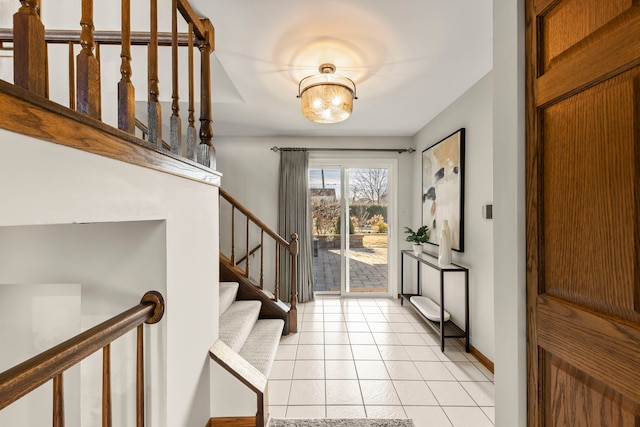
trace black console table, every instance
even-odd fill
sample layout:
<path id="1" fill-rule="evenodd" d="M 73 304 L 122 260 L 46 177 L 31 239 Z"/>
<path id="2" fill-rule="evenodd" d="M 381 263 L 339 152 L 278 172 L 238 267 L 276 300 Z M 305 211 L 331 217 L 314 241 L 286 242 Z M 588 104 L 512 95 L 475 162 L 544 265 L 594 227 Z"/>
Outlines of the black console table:
<path id="1" fill-rule="evenodd" d="M 422 282 L 421 265 L 426 265 L 439 271 L 440 275 L 440 313 L 439 322 L 427 319 L 419 309 L 415 309 L 425 320 L 427 325 L 437 332 L 440 337 L 441 343 L 441 351 L 445 351 L 445 338 L 465 338 L 465 351 L 470 353 L 469 330 L 469 269 L 453 263 L 447 266 L 442 266 L 438 265 L 437 258 L 428 254 L 424 254 L 416 255 L 412 250 L 401 250 L 401 304 L 406 300 L 411 303 L 410 298 L 422 294 Z M 465 278 L 465 325 L 464 330 L 452 321 L 454 320 L 444 321 L 445 302 L 444 299 L 444 285 L 445 273 L 463 273 Z M 404 293 L 404 265 L 405 257 L 416 260 L 417 270 L 417 294 Z"/>

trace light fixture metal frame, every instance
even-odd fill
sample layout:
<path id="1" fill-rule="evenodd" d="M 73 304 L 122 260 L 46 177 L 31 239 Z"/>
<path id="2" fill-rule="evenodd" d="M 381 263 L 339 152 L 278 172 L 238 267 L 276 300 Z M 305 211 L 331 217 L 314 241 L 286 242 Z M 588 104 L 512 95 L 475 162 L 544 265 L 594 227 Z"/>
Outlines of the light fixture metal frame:
<path id="1" fill-rule="evenodd" d="M 349 78 L 335 73 L 336 68 L 334 64 L 328 63 L 324 63 L 319 66 L 319 70 L 320 74 L 316 74 L 307 76 L 300 80 L 298 87 L 298 93 L 297 98 L 301 98 L 303 92 L 310 88 L 317 86 L 331 85 L 335 85 L 344 87 L 352 93 L 354 101 L 358 99 L 356 89 L 356 85 L 354 81 Z M 308 79 L 320 76 L 324 74 L 330 74 L 334 75 L 339 79 L 343 79 L 348 81 L 353 87 L 349 87 L 349 85 L 339 82 L 320 82 L 314 83 L 304 87 L 302 90 L 303 83 Z"/>

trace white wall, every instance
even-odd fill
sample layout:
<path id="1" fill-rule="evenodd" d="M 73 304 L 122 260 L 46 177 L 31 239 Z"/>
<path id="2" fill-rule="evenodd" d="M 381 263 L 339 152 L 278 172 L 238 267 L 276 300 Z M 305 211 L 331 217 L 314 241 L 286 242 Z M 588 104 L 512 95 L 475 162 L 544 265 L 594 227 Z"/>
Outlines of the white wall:
<path id="1" fill-rule="evenodd" d="M 209 363 L 208 350 L 217 337 L 218 323 L 218 188 L 54 144 L 0 130 L 0 138 L 3 154 L 0 158 L 0 198 L 2 205 L 0 212 L 0 227 L 23 225 L 91 223 L 157 220 L 166 223 L 166 249 L 162 255 L 166 280 L 164 295 L 167 302 L 165 317 L 162 321 L 166 330 L 166 340 L 152 343 L 150 351 L 156 352 L 166 368 L 165 384 L 154 384 L 154 371 L 147 375 L 153 396 L 150 424 L 160 426 L 204 426 L 209 418 Z M 102 302 L 115 310 L 122 305 L 133 306 L 130 295 L 113 295 L 106 289 L 96 289 L 97 294 L 110 296 Z M 122 262 L 126 262 L 126 254 L 122 254 Z M 155 378 L 162 376 L 156 371 Z"/>
<path id="2" fill-rule="evenodd" d="M 3 343 L 0 353 L 0 373 L 80 333 L 81 329 L 81 288 L 79 284 L 4 284 L 0 285 L 0 342 Z M 51 381 L 21 398 L 13 404 L 0 411 L 0 426 L 31 426 L 51 424 L 51 416 L 53 409 L 52 395 L 53 387 Z M 83 426 L 80 419 L 80 371 L 77 367 L 64 372 L 65 401 L 65 425 L 69 427 Z M 8 252 L 0 250 L 3 255 Z M 100 382 L 96 386 L 100 390 Z"/>
<path id="3" fill-rule="evenodd" d="M 515 2 L 511 0 L 493 0 L 494 41 L 493 48 L 494 55 L 493 70 L 494 83 L 493 110 L 494 143 L 493 148 L 494 182 L 494 259 L 496 350 L 495 369 L 496 427 L 522 427 L 526 425 L 526 392 L 527 388 L 526 359 L 526 311 L 525 184 L 525 122 L 524 16 L 524 2 Z"/>
<path id="4" fill-rule="evenodd" d="M 269 151 L 271 147 L 342 148 L 402 148 L 413 147 L 412 138 L 408 137 L 226 137 L 222 136 L 215 139 L 218 169 L 225 176 L 223 188 L 260 218 L 265 223 L 277 231 L 279 154 Z M 368 152 L 359 152 L 310 152 L 310 158 L 343 156 L 350 159 L 368 157 L 380 159 L 398 159 L 398 214 L 396 226 L 390 224 L 390 232 L 400 236 L 403 225 L 411 224 L 411 200 L 413 185 L 411 174 L 414 159 L 420 153 Z M 396 256 L 396 265 L 399 265 L 399 252 Z M 392 286 L 399 282 L 399 272 L 395 281 Z"/>
<path id="5" fill-rule="evenodd" d="M 77 283 L 81 312 L 78 323 L 84 331 L 136 305 L 148 290 L 157 290 L 166 296 L 166 225 L 164 221 L 137 221 L 129 222 L 89 223 L 0 227 L 0 283 L 12 283 L 16 286 L 31 288 L 29 284 L 49 281 L 57 283 Z M 127 425 L 127 420 L 135 419 L 135 389 L 136 333 L 129 333 L 111 345 L 113 424 Z M 101 421 L 101 354 L 96 354 L 81 364 L 82 392 L 81 402 L 78 385 L 77 401 L 68 403 L 80 406 L 81 419 L 77 424 L 86 427 L 99 426 Z M 163 345 L 162 351 L 147 352 L 147 366 L 155 374 L 148 377 L 149 390 L 167 382 L 166 359 L 159 354 L 166 350 Z M 166 321 L 145 328 L 145 342 L 150 345 L 166 343 Z M 158 418 L 156 408 L 167 406 L 162 396 L 150 394 L 151 417 Z M 80 332 L 61 338 L 51 330 L 49 339 L 53 340 L 49 348 Z M 65 373 L 65 395 L 72 401 L 74 396 L 66 393 L 75 388 L 69 386 Z M 13 301 L 19 303 L 18 295 Z M 43 334 L 48 331 L 36 331 Z"/>
<path id="6" fill-rule="evenodd" d="M 464 126 L 465 130 L 464 252 L 453 252 L 453 260 L 469 268 L 470 322 L 471 344 L 488 358 L 494 361 L 493 284 L 493 224 L 491 220 L 482 219 L 482 205 L 493 203 L 492 149 L 492 77 L 490 72 L 415 135 L 417 154 L 414 158 L 413 171 L 413 178 L 417 184 L 421 182 L 422 159 L 421 154 L 423 150 L 433 145 Z M 413 226 L 421 225 L 422 205 L 421 185 L 413 187 Z M 463 293 L 454 298 L 448 297 L 445 303 L 447 309 L 459 313 L 464 304 Z M 437 246 L 425 245 L 423 250 L 437 255 Z M 459 287 L 453 278 L 452 283 L 446 282 L 447 287 Z"/>

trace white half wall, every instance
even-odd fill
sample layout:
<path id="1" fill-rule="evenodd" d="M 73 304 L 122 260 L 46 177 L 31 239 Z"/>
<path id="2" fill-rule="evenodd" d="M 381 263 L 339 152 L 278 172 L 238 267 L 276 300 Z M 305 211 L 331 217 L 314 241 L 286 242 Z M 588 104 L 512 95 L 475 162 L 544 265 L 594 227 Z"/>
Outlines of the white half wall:
<path id="1" fill-rule="evenodd" d="M 493 48 L 494 55 L 493 64 L 494 88 L 493 107 L 494 137 L 493 154 L 494 176 L 494 251 L 496 352 L 495 373 L 496 427 L 523 427 L 527 425 L 526 315 L 526 240 L 525 217 L 525 105 L 524 2 L 508 0 L 493 0 L 494 37 Z"/>
<path id="2" fill-rule="evenodd" d="M 494 341 L 493 221 L 482 218 L 482 205 L 493 203 L 493 134 L 492 105 L 493 83 L 490 72 L 417 133 L 414 138 L 417 152 L 413 159 L 413 179 L 415 183 L 411 199 L 412 203 L 412 228 L 422 225 L 422 196 L 421 191 L 422 151 L 461 128 L 465 127 L 464 238 L 464 253 L 453 251 L 453 261 L 469 268 L 470 324 L 470 343 L 490 360 L 495 360 Z M 447 310 L 463 314 L 464 301 L 462 292 L 455 298 L 447 297 L 445 304 Z M 422 250 L 437 255 L 438 247 L 431 245 L 424 245 Z M 464 282 L 460 279 L 451 282 L 447 279 L 445 285 L 458 288 Z"/>
<path id="3" fill-rule="evenodd" d="M 166 384 L 152 384 L 151 394 L 159 394 L 162 403 L 151 409 L 159 414 L 149 422 L 157 426 L 205 426 L 209 418 L 210 391 L 208 350 L 217 338 L 218 322 L 218 188 L 197 182 L 47 142 L 0 130 L 0 138 L 3 154 L 0 158 L 0 204 L 0 227 L 53 224 L 100 223 L 142 221 L 162 221 L 166 230 L 166 248 L 163 253 L 166 282 L 162 291 L 167 302 L 165 316 L 162 321 L 166 330 L 166 341 L 151 344 L 166 367 Z M 121 304 L 137 304 L 127 295 L 126 301 L 106 299 L 101 302 L 117 315 Z M 97 288 L 97 294 L 109 295 L 110 289 Z M 95 273 L 110 274 L 118 270 L 117 264 L 109 271 Z M 122 264 L 127 262 L 126 254 L 122 254 Z"/>

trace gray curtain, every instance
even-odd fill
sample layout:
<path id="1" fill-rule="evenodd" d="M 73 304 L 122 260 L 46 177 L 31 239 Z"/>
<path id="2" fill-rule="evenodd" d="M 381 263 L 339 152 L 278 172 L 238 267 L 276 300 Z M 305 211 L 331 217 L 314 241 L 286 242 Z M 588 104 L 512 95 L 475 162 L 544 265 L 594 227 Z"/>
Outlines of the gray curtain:
<path id="1" fill-rule="evenodd" d="M 306 302 L 314 299 L 314 283 L 312 243 L 312 223 L 308 176 L 309 153 L 302 148 L 301 150 L 280 152 L 279 193 L 278 232 L 288 242 L 292 233 L 297 233 L 299 237 L 299 250 L 297 282 L 298 302 Z M 281 250 L 280 263 L 280 300 L 289 301 L 290 297 L 290 264 L 285 253 Z"/>

